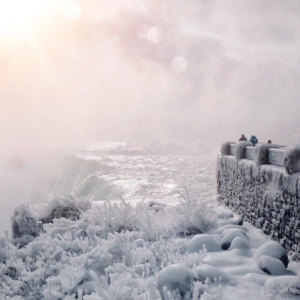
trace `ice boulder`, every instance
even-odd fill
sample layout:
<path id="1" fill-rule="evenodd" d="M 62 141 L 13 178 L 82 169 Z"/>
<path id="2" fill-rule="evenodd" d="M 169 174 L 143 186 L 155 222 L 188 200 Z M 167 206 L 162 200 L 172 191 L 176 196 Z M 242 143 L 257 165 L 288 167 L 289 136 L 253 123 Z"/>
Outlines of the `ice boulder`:
<path id="1" fill-rule="evenodd" d="M 242 234 L 241 231 L 237 230 L 232 230 L 225 234 L 221 241 L 221 245 L 223 250 L 225 250 L 229 249 L 230 246 L 233 239 L 239 236 L 240 237 L 244 237 L 246 236 Z"/>
<path id="2" fill-rule="evenodd" d="M 256 251 L 253 258 L 258 262 L 260 257 L 264 255 L 270 256 L 271 257 L 276 258 L 282 261 L 285 267 L 287 267 L 289 262 L 289 261 L 286 250 L 277 242 L 272 241 L 264 244 L 256 250 Z"/>
<path id="3" fill-rule="evenodd" d="M 207 252 L 215 252 L 222 251 L 221 245 L 220 243 L 214 236 L 206 234 L 201 234 L 193 237 L 193 239 L 188 242 L 187 247 L 187 251 L 190 253 L 198 252 L 204 249 L 204 245 L 207 250 Z"/>
<path id="4" fill-rule="evenodd" d="M 263 255 L 259 258 L 258 263 L 258 265 L 261 270 L 271 275 L 285 275 L 286 273 L 286 269 L 282 261 L 276 258 L 271 257 L 269 256 Z"/>
<path id="5" fill-rule="evenodd" d="M 220 269 L 209 265 L 202 265 L 202 266 L 195 268 L 194 272 L 196 280 L 202 281 L 204 283 L 207 278 L 211 281 L 216 282 L 229 282 L 231 279 L 230 275 L 229 275 Z"/>
<path id="6" fill-rule="evenodd" d="M 163 290 L 165 286 L 167 290 L 171 292 L 177 289 L 183 297 L 185 293 L 189 290 L 191 285 L 194 280 L 194 276 L 193 272 L 184 266 L 182 265 L 176 264 L 167 267 L 160 271 L 158 277 L 157 286 L 160 293 L 163 299 L 164 299 L 164 294 Z"/>

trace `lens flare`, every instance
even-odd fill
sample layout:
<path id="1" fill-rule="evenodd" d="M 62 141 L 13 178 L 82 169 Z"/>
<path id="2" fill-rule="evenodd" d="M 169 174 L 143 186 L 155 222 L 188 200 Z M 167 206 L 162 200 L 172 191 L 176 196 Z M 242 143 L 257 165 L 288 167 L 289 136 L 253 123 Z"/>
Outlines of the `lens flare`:
<path id="1" fill-rule="evenodd" d="M 176 57 L 172 60 L 171 65 L 172 68 L 175 72 L 180 73 L 186 70 L 187 66 L 187 64 L 186 60 L 182 57 Z"/>

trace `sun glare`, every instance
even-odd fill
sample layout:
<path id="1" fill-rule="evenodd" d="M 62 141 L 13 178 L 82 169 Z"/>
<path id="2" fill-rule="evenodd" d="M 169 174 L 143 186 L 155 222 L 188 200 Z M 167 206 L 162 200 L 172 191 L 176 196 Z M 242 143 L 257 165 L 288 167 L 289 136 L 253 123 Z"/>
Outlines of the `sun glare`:
<path id="1" fill-rule="evenodd" d="M 28 24 L 39 14 L 44 5 L 46 1 L 40 0 L 0 0 L 0 38 L 17 38 L 24 37 L 25 35 Z"/>

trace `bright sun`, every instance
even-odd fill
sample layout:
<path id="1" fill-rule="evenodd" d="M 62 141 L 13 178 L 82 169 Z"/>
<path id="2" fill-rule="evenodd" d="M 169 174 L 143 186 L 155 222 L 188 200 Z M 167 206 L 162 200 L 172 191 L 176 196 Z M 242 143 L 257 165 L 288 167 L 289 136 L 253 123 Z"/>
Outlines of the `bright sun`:
<path id="1" fill-rule="evenodd" d="M 75 21 L 81 16 L 81 9 L 71 0 L 0 0 L 0 39 L 17 39 L 17 40 L 28 37 L 29 29 L 38 28 L 41 23 L 47 19 L 52 13 L 62 15 L 66 20 Z"/>
<path id="2" fill-rule="evenodd" d="M 31 21 L 40 11 L 45 3 L 45 1 L 41 0 L 0 0 L 0 37 L 4 37 L 11 38 L 24 36 L 26 32 L 27 26 Z"/>

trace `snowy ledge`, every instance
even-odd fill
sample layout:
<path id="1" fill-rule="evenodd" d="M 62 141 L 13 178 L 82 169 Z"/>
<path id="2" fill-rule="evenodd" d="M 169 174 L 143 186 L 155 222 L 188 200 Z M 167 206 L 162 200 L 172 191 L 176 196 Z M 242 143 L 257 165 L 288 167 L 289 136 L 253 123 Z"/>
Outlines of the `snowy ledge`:
<path id="1" fill-rule="evenodd" d="M 247 141 L 236 144 L 229 142 L 222 145 L 221 154 L 218 158 L 217 167 L 217 186 L 221 201 L 256 227 L 261 229 L 273 239 L 281 243 L 293 258 L 300 260 L 300 217 L 300 175 L 299 171 L 300 151 L 300 146 L 287 147 L 281 148 L 280 146 L 269 144 L 261 144 L 254 147 L 250 146 Z"/>

